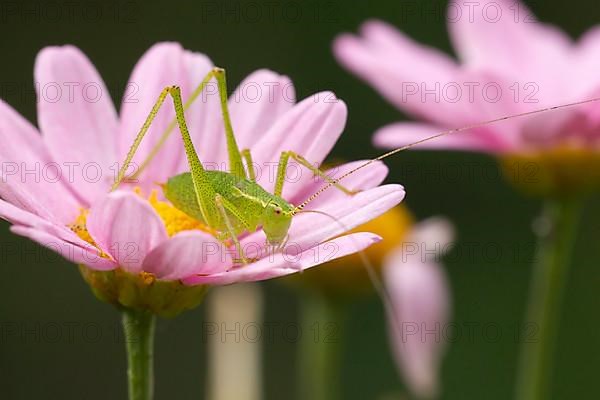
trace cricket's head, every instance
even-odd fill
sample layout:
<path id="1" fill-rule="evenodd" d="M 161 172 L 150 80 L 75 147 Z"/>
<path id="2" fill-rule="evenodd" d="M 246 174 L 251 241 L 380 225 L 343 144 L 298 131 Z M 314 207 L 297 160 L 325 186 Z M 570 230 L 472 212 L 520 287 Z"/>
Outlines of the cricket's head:
<path id="1" fill-rule="evenodd" d="M 262 228 L 270 245 L 274 246 L 278 246 L 282 244 L 287 236 L 289 228 L 291 224 L 294 213 L 294 207 L 283 199 L 273 195 L 273 199 L 264 207 L 263 222 Z"/>

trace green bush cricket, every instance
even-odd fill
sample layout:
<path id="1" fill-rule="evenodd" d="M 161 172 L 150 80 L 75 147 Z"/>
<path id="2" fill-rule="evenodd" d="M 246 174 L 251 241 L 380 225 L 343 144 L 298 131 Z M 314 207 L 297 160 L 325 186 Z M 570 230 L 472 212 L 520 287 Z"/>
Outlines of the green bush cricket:
<path id="1" fill-rule="evenodd" d="M 141 142 L 167 96 L 172 97 L 176 116 L 146 160 L 141 164 L 139 172 L 152 160 L 177 123 L 182 137 L 190 171 L 170 178 L 163 187 L 165 197 L 177 208 L 189 216 L 201 222 L 217 233 L 217 238 L 222 241 L 231 240 L 235 246 L 241 262 L 245 264 L 249 262 L 243 253 L 238 237 L 242 233 L 255 231 L 261 226 L 271 247 L 277 250 L 284 246 L 293 216 L 302 210 L 306 204 L 294 206 L 281 197 L 285 178 L 286 169 L 290 158 L 348 195 L 355 193 L 337 183 L 324 172 L 293 151 L 286 151 L 281 154 L 277 170 L 274 193 L 269 193 L 256 182 L 250 149 L 239 150 L 233 131 L 227 104 L 227 92 L 225 72 L 222 68 L 214 68 L 203 80 L 184 105 L 182 101 L 180 87 L 173 86 L 163 89 L 132 145 L 112 187 L 114 191 L 123 180 L 126 172 Z M 185 119 L 184 112 L 194 101 L 213 78 L 217 81 L 225 132 L 230 169 L 228 172 L 207 170 L 203 167 L 192 142 Z"/>

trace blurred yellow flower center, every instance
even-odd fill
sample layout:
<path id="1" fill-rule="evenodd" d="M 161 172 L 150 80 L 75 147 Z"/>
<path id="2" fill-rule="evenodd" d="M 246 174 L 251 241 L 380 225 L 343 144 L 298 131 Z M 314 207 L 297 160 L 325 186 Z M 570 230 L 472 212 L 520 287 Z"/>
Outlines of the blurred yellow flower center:
<path id="1" fill-rule="evenodd" d="M 507 179 L 517 187 L 530 194 L 546 196 L 563 196 L 588 191 L 600 186 L 600 151 L 590 148 L 565 144 L 549 149 L 529 153 L 511 154 L 502 158 L 501 163 Z"/>
<path id="2" fill-rule="evenodd" d="M 371 293 L 373 288 L 360 254 L 357 253 L 328 262 L 318 268 L 312 269 L 288 278 L 291 283 L 296 283 L 314 289 L 327 296 L 340 297 L 354 297 L 358 295 Z M 380 216 L 352 230 L 351 232 L 371 232 L 383 237 L 382 241 L 371 246 L 364 251 L 379 274 L 385 256 L 402 244 L 413 225 L 414 221 L 413 217 L 405 206 L 399 205 Z"/>
<path id="3" fill-rule="evenodd" d="M 350 232 L 372 232 L 382 237 L 382 241 L 368 248 L 366 252 L 372 262 L 381 265 L 384 257 L 390 253 L 390 251 L 400 246 L 408 233 L 414 224 L 414 219 L 412 215 L 405 206 L 401 205 L 395 207 L 378 217 L 354 229 Z M 362 264 L 361 258 L 358 254 L 354 254 L 348 257 L 356 264 Z"/>

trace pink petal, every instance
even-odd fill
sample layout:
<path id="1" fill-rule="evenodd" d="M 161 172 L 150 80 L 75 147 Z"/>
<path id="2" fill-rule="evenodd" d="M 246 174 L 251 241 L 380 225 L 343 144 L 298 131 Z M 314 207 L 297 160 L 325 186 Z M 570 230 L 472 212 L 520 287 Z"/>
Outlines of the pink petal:
<path id="1" fill-rule="evenodd" d="M 166 230 L 160 218 L 149 204 L 138 196 L 130 192 L 119 192 L 111 193 L 98 203 L 93 205 L 87 220 L 87 229 L 99 247 L 114 258 L 121 267 L 133 273 L 141 271 L 143 262 L 148 253 L 161 243 L 167 240 Z"/>
<path id="2" fill-rule="evenodd" d="M 11 227 L 11 231 L 16 234 L 26 237 L 57 253 L 66 259 L 77 264 L 83 264 L 95 270 L 110 270 L 114 269 L 118 266 L 111 260 L 101 257 L 97 251 L 90 250 L 89 248 L 83 248 L 52 235 L 44 231 L 23 226 L 16 225 Z"/>
<path id="3" fill-rule="evenodd" d="M 248 282 L 265 280 L 279 277 L 302 271 L 318 265 L 364 249 L 382 239 L 378 236 L 370 233 L 356 233 L 349 235 L 343 236 L 316 246 L 300 254 L 294 254 L 278 253 L 272 256 L 264 258 L 252 264 L 244 266 L 228 271 L 205 276 L 197 275 L 184 280 L 185 284 L 192 285 L 204 284 L 217 285 L 225 285 L 240 282 Z"/>
<path id="4" fill-rule="evenodd" d="M 165 43 L 155 44 L 141 57 L 131 74 L 121 108 L 120 143 L 120 161 L 124 159 L 126 154 L 163 89 L 168 86 L 177 85 L 181 87 L 184 102 L 213 66 L 206 56 L 185 51 L 178 43 Z M 163 182 L 180 170 L 183 165 L 184 155 L 183 146 L 177 126 L 160 152 L 159 158 L 150 164 L 142 176 L 143 183 Z M 146 135 L 134 159 L 133 171 L 140 166 L 175 116 L 172 99 L 167 97 Z M 205 106 L 201 100 L 186 112 L 189 127 L 192 132 L 205 127 L 208 110 L 202 110 Z M 208 115 L 208 120 L 212 121 L 214 117 Z"/>
<path id="5" fill-rule="evenodd" d="M 43 141 L 36 128 L 9 105 L 0 99 L 0 139 L 3 145 L 0 148 L 0 155 L 5 159 L 18 160 L 26 163 L 45 162 L 49 161 L 50 157 Z"/>
<path id="6" fill-rule="evenodd" d="M 41 223 L 46 224 L 52 224 L 49 221 L 33 213 L 15 205 L 11 203 L 0 199 L 0 216 L 10 222 L 14 224 L 18 224 L 30 226 L 34 226 Z"/>
<path id="7" fill-rule="evenodd" d="M 289 78 L 269 70 L 262 69 L 254 72 L 243 80 L 229 99 L 229 108 L 236 137 L 240 149 L 251 148 L 269 129 L 278 119 L 282 115 L 292 108 L 296 104 L 294 86 Z"/>
<path id="8" fill-rule="evenodd" d="M 62 225 L 54 223 L 46 219 L 17 207 L 14 205 L 0 199 L 0 217 L 8 221 L 13 224 L 34 228 L 37 230 L 42 231 L 58 238 L 64 241 L 69 242 L 92 252 L 98 252 L 93 246 L 79 238 L 73 231 Z"/>
<path id="9" fill-rule="evenodd" d="M 445 345 L 442 335 L 449 318 L 450 310 L 450 298 L 447 279 L 443 269 L 437 263 L 423 260 L 419 254 L 408 255 L 399 250 L 385 261 L 384 280 L 391 302 L 388 311 L 388 320 L 391 343 L 398 367 L 411 391 L 421 398 L 435 398 L 439 391 L 439 372 Z"/>
<path id="10" fill-rule="evenodd" d="M 346 196 L 335 202 L 331 202 L 317 211 L 329 214 L 330 216 L 311 213 L 297 215 L 293 221 L 289 233 L 290 238 L 287 248 L 303 249 L 312 247 L 322 242 L 354 228 L 380 215 L 401 202 L 405 194 L 401 185 L 384 185 L 350 196 Z"/>
<path id="11" fill-rule="evenodd" d="M 536 115 L 526 118 L 522 123 L 521 135 L 524 148 L 530 148 L 543 149 L 552 148 L 574 139 L 579 140 L 581 145 L 587 144 L 583 141 L 588 134 L 592 146 L 596 144 L 597 128 L 586 117 L 598 112 L 596 105 L 596 110 L 592 107 L 587 108 L 588 114 L 582 115 L 585 111 L 577 107 L 570 109 L 563 109 L 554 111 L 549 114 Z"/>
<path id="12" fill-rule="evenodd" d="M 574 76 L 578 77 L 569 81 L 573 94 L 579 98 L 587 98 L 588 93 L 600 89 L 600 77 L 597 72 L 600 68 L 600 26 L 596 26 L 591 28 L 579 39 L 574 50 L 573 60 Z"/>
<path id="13" fill-rule="evenodd" d="M 29 192 L 28 188 L 24 185 L 19 183 L 19 179 L 14 179 L 14 176 L 8 176 L 4 173 L 0 173 L 0 197 L 10 203 L 24 210 L 48 220 L 54 223 L 61 223 L 61 218 L 57 217 L 53 212 L 48 209 L 45 204 L 38 201 L 36 196 Z"/>
<path id="14" fill-rule="evenodd" d="M 435 126 L 421 123 L 405 122 L 400 122 L 385 126 L 376 131 L 373 138 L 374 144 L 379 147 L 393 149 L 413 144 L 426 139 L 433 138 L 424 142 L 416 144 L 412 149 L 452 149 L 469 151 L 486 152 L 495 153 L 509 149 L 510 145 L 501 141 L 496 135 L 492 135 L 484 129 L 476 129 L 468 131 L 453 133 L 445 136 L 432 138 L 434 136 L 446 130 Z"/>
<path id="15" fill-rule="evenodd" d="M 154 273 L 159 279 L 168 280 L 178 280 L 196 274 L 207 275 L 222 272 L 231 267 L 232 263 L 231 257 L 222 244 L 212 236 L 206 233 L 198 231 L 186 231 L 180 233 L 154 248 L 148 255 L 144 261 L 142 270 Z"/>
<path id="16" fill-rule="evenodd" d="M 0 100 L 0 154 L 0 162 L 2 166 L 0 189 L 0 196 L 7 200 L 22 204 L 27 209 L 39 215 L 44 215 L 64 223 L 72 222 L 78 211 L 79 206 L 74 196 L 64 182 L 64 170 L 57 164 L 50 164 L 51 159 L 41 137 L 35 128 L 8 105 Z"/>
<path id="17" fill-rule="evenodd" d="M 466 123 L 472 116 L 472 104 L 468 104 L 468 96 L 461 96 L 457 102 L 446 101 L 441 88 L 448 85 L 472 80 L 459 70 L 458 65 L 445 54 L 435 49 L 417 43 L 391 26 L 381 21 L 369 21 L 362 26 L 360 37 L 346 34 L 339 36 L 335 41 L 333 47 L 334 54 L 339 62 L 355 74 L 368 82 L 389 101 L 396 106 L 417 116 L 423 117 L 441 125 Z M 426 96 L 427 91 L 434 92 Z"/>
<path id="18" fill-rule="evenodd" d="M 116 161 L 117 116 L 109 93 L 100 76 L 88 58 L 74 46 L 46 47 L 38 54 L 35 65 L 35 77 L 38 94 L 38 121 L 45 140 L 55 160 L 64 168 L 71 168 L 74 188 L 89 202 L 105 193 L 113 179 L 114 173 L 111 168 Z"/>
<path id="19" fill-rule="evenodd" d="M 448 12 L 449 31 L 455 48 L 460 57 L 470 68 L 491 70 L 511 77 L 520 83 L 533 82 L 540 85 L 540 101 L 545 105 L 563 94 L 566 88 L 556 84 L 564 79 L 565 68 L 570 57 L 571 40 L 564 33 L 553 27 L 539 22 L 531 12 L 521 1 L 507 0 L 486 0 L 476 3 L 471 13 L 462 1 L 454 0 L 449 3 Z M 462 15 L 458 15 L 458 9 L 462 9 Z"/>
<path id="20" fill-rule="evenodd" d="M 252 148 L 254 159 L 260 169 L 256 179 L 266 189 L 272 193 L 275 182 L 275 174 L 281 152 L 293 150 L 315 165 L 319 165 L 331 150 L 344 129 L 347 115 L 347 109 L 344 102 L 336 98 L 334 94 L 329 92 L 322 92 L 305 99 L 286 112 L 263 136 Z M 288 169 L 288 179 L 284 188 L 284 197 L 290 198 L 312 178 L 312 173 L 304 167 L 301 167 L 291 160 Z"/>
<path id="21" fill-rule="evenodd" d="M 378 161 L 361 169 L 341 180 L 340 184 L 351 190 L 366 190 L 380 185 L 388 174 L 388 169 L 383 162 Z M 326 185 L 326 182 L 322 178 L 315 177 L 312 181 L 298 193 L 292 201 L 295 205 L 301 203 Z M 347 195 L 334 187 L 331 187 L 310 203 L 309 209 L 317 209 L 331 201 L 339 200 Z M 336 179 L 360 166 L 365 164 L 368 160 L 357 160 L 330 169 L 326 171 L 327 175 L 332 179 Z"/>
<path id="22" fill-rule="evenodd" d="M 600 93 L 600 77 L 598 73 L 600 66 L 600 26 L 596 26 L 588 30 L 581 38 L 578 42 L 574 50 L 572 65 L 574 69 L 573 76 L 577 76 L 577 79 L 573 79 L 569 81 L 569 92 L 572 92 L 574 100 L 589 99 L 599 97 Z M 597 101 L 583 106 L 579 106 L 572 110 L 574 114 L 581 112 L 590 118 L 589 124 L 597 131 L 600 124 L 600 112 Z"/>

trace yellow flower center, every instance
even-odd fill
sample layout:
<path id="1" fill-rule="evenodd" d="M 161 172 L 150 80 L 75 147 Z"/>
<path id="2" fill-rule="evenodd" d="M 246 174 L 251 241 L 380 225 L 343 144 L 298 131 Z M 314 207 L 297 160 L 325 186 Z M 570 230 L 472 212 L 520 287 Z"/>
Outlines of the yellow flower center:
<path id="1" fill-rule="evenodd" d="M 600 151 L 593 149 L 567 144 L 539 151 L 519 154 L 512 154 L 502 158 L 501 163 L 507 179 L 517 187 L 529 194 L 547 196 L 562 196 L 575 194 L 592 190 L 600 185 Z"/>

